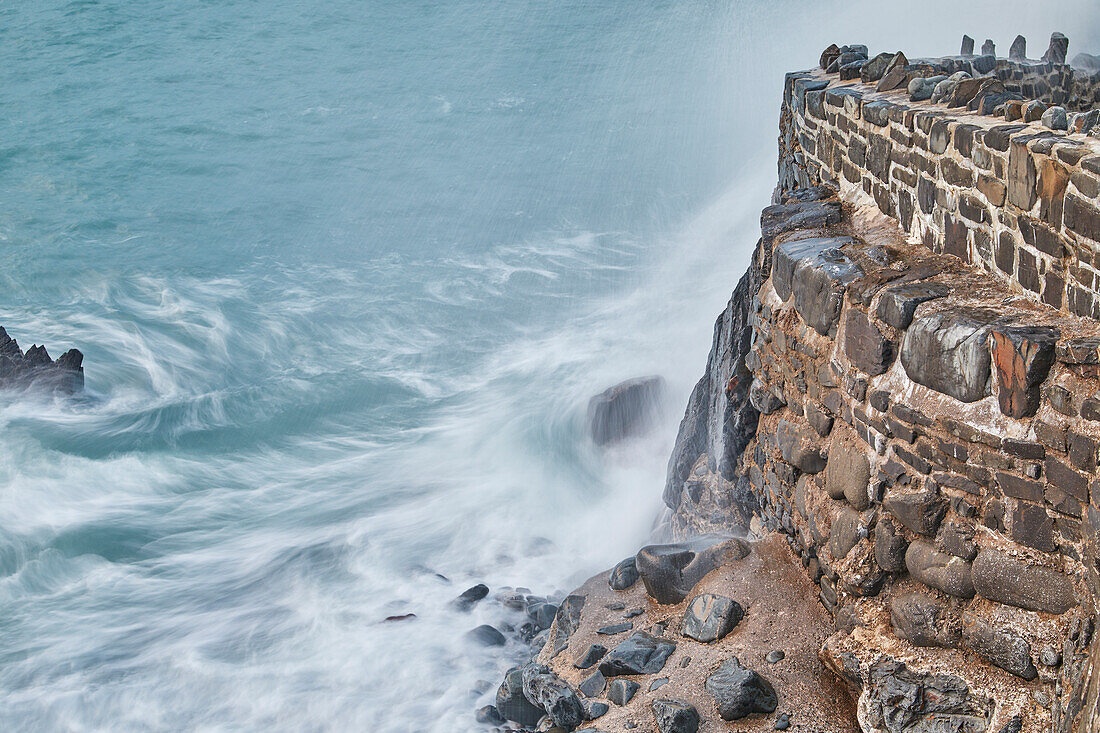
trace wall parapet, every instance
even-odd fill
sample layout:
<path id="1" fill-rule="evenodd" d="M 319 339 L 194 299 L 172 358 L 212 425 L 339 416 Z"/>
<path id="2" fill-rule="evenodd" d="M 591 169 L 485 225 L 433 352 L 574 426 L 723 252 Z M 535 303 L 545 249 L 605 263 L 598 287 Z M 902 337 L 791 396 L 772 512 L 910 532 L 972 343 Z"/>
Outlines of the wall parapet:
<path id="1" fill-rule="evenodd" d="M 961 109 L 912 99 L 908 88 L 881 89 L 963 64 L 974 67 L 974 60 L 956 58 L 937 66 L 934 62 L 895 64 L 904 73 L 899 81 L 882 84 L 890 71 L 849 80 L 821 69 L 787 75 L 781 119 L 779 179 L 777 194 L 834 180 L 842 191 L 860 189 L 872 197 L 883 213 L 897 220 L 905 234 L 937 253 L 949 254 L 979 267 L 1037 301 L 1075 315 L 1100 318 L 1100 138 L 1088 133 L 1049 129 L 1040 121 L 1010 123 L 965 107 L 975 99 L 960 98 Z M 1028 77 L 1028 69 L 1054 69 L 1058 64 L 1047 62 L 1027 65 L 1011 60 L 997 60 L 995 67 L 1008 76 Z M 974 79 L 970 94 L 978 94 L 988 79 Z"/>

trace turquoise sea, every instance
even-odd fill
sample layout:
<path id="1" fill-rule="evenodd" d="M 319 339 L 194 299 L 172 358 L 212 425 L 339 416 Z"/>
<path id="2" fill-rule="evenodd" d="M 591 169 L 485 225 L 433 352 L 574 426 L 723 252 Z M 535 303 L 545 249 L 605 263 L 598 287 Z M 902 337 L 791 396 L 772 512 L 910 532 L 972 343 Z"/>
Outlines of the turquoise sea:
<path id="1" fill-rule="evenodd" d="M 24 346 L 44 342 L 54 357 L 74 345 L 85 352 L 87 394 L 72 402 L 31 394 L 0 396 L 0 731 L 473 731 L 480 679 L 495 683 L 521 649 L 517 643 L 487 651 L 463 640 L 467 628 L 509 619 L 490 601 L 464 616 L 446 603 L 473 582 L 562 592 L 637 549 L 657 520 L 666 459 L 686 395 L 704 367 L 713 321 L 746 265 L 774 182 L 776 122 L 784 70 L 811 67 L 829 42 L 951 54 L 963 32 L 1007 46 L 1018 31 L 1030 35 L 1033 51 L 1056 29 L 1071 36 L 1071 55 L 1100 36 L 1093 2 L 902 3 L 777 0 L 627 2 L 451 2 L 232 0 L 27 0 L 0 3 L 0 323 Z M 654 436 L 602 453 L 585 438 L 587 398 L 621 379 L 659 373 L 670 383 L 670 408 Z"/>

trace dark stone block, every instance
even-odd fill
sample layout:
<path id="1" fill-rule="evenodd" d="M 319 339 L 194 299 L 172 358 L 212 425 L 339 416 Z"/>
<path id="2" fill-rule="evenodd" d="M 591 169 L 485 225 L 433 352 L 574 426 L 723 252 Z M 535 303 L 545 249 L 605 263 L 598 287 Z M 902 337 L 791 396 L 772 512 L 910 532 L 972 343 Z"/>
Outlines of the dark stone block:
<path id="1" fill-rule="evenodd" d="M 910 544 L 906 554 L 906 566 L 912 576 L 921 583 L 953 596 L 966 599 L 974 597 L 975 591 L 971 575 L 971 564 L 958 557 L 937 551 L 930 543 L 918 540 Z"/>
<path id="2" fill-rule="evenodd" d="M 836 201 L 798 201 L 766 207 L 761 213 L 761 232 L 764 239 L 773 239 L 783 233 L 799 230 L 831 227 L 839 223 L 842 216 L 840 203 Z"/>
<path id="3" fill-rule="evenodd" d="M 677 644 L 639 630 L 622 642 L 604 658 L 600 665 L 600 672 L 607 677 L 613 677 L 621 675 L 654 674 L 662 670 L 668 658 L 675 650 Z"/>
<path id="4" fill-rule="evenodd" d="M 872 376 L 884 373 L 893 362 L 896 352 L 896 344 L 884 337 L 878 328 L 865 313 L 854 308 L 849 308 L 845 326 L 845 353 L 853 365 Z"/>
<path id="5" fill-rule="evenodd" d="M 1053 521 L 1042 507 L 1024 502 L 1018 501 L 1012 511 L 1010 536 L 1017 542 L 1047 552 L 1052 552 L 1056 549 L 1053 532 Z"/>
<path id="6" fill-rule="evenodd" d="M 967 614 L 963 632 L 963 642 L 966 647 L 977 653 L 992 664 L 1026 680 L 1033 680 L 1039 675 L 1030 657 L 1030 648 L 1026 641 L 1007 628 L 995 628 L 983 619 L 971 614 Z"/>
<path id="7" fill-rule="evenodd" d="M 983 597 L 993 601 L 1029 610 L 1055 614 L 1061 614 L 1077 605 L 1071 579 L 1061 572 L 1015 559 L 994 549 L 982 549 L 972 567 L 972 577 L 976 591 Z"/>
<path id="8" fill-rule="evenodd" d="M 1037 172 L 1034 160 L 1025 143 L 1021 141 L 1012 143 L 1009 158 L 1007 196 L 1009 202 L 1020 209 L 1027 211 L 1031 210 L 1037 199 Z"/>
<path id="9" fill-rule="evenodd" d="M 1064 210 L 1063 214 L 1065 227 L 1070 230 L 1095 242 L 1100 242 L 1100 211 L 1080 198 L 1068 193 L 1065 197 Z"/>
<path id="10" fill-rule="evenodd" d="M 775 247 L 773 259 L 773 284 L 782 299 L 791 299 L 794 307 L 804 321 L 822 335 L 833 335 L 838 322 L 844 293 L 848 285 L 864 273 L 860 267 L 839 249 L 853 240 L 847 237 L 833 238 L 815 238 L 781 243 Z"/>
<path id="11" fill-rule="evenodd" d="M 813 474 L 821 472 L 826 466 L 826 456 L 814 436 L 799 425 L 786 420 L 781 420 L 777 428 L 777 440 L 783 459 L 803 472 Z"/>
<path id="12" fill-rule="evenodd" d="M 684 701 L 669 699 L 656 699 L 650 704 L 654 713 L 657 733 L 697 733 L 700 722 L 700 717 L 695 707 Z"/>
<path id="13" fill-rule="evenodd" d="M 883 501 L 883 508 L 905 526 L 919 535 L 934 536 L 946 511 L 946 504 L 932 483 L 926 481 L 922 488 L 916 491 L 900 491 L 896 487 L 888 492 Z"/>
<path id="14" fill-rule="evenodd" d="M 727 721 L 738 720 L 757 713 L 769 714 L 775 711 L 778 704 L 778 698 L 772 685 L 756 672 L 742 666 L 737 657 L 731 657 L 705 679 L 704 687 L 715 699 L 720 717 Z"/>
<path id="15" fill-rule="evenodd" d="M 998 485 L 1004 495 L 1014 498 L 1037 502 L 1041 502 L 1044 496 L 1042 484 L 1036 481 L 1026 479 L 1004 472 L 998 472 L 996 476 Z"/>
<path id="16" fill-rule="evenodd" d="M 988 341 L 991 323 L 995 320 L 995 316 L 984 311 L 959 309 L 926 315 L 914 322 L 907 331 L 901 345 L 901 362 L 909 376 L 913 381 L 964 402 L 974 402 L 988 396 L 990 391 L 991 362 Z"/>
<path id="17" fill-rule="evenodd" d="M 1041 384 L 1046 378 L 1053 363 L 1055 346 L 1060 335 L 1057 329 L 1045 327 L 1010 327 L 996 326 L 992 332 L 992 358 L 998 377 L 998 398 L 1001 411 L 1010 417 L 1021 418 L 1034 415 L 1039 405 Z"/>
<path id="18" fill-rule="evenodd" d="M 875 561 L 881 569 L 888 572 L 900 572 L 905 571 L 905 553 L 908 546 L 907 540 L 902 536 L 896 533 L 892 525 L 889 521 L 880 520 L 875 526 L 874 543 Z"/>
<path id="19" fill-rule="evenodd" d="M 878 317 L 886 323 L 900 330 L 906 330 L 911 323 L 916 309 L 921 303 L 944 297 L 950 293 L 950 288 L 945 285 L 933 283 L 911 283 L 887 288 L 880 297 L 877 313 Z"/>

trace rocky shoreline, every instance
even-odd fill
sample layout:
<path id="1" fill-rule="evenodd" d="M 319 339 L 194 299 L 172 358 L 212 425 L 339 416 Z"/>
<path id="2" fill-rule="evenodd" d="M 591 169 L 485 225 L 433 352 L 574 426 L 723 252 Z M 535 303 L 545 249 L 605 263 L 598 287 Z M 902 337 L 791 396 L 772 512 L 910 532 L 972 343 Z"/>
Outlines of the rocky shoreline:
<path id="1" fill-rule="evenodd" d="M 84 386 L 83 355 L 78 349 L 70 349 L 55 360 L 50 357 L 45 346 L 33 345 L 24 352 L 16 340 L 11 338 L 4 328 L 0 326 L 0 389 L 17 390 L 31 388 L 71 395 L 82 391 Z"/>
<path id="2" fill-rule="evenodd" d="M 1005 59 L 988 40 L 978 56 L 968 36 L 958 57 L 910 60 L 902 51 L 871 56 L 864 45 L 829 46 L 816 69 L 787 75 L 781 118 L 779 182 L 750 266 L 718 319 L 705 373 L 691 395 L 669 465 L 664 493 L 671 544 L 651 545 L 557 601 L 530 607 L 542 616 L 529 661 L 508 671 L 479 720 L 497 730 L 680 733 L 768 730 L 985 733 L 1100 732 L 1100 644 L 1095 633 L 1100 578 L 1100 62 L 1085 53 L 1067 64 L 1068 38 L 1056 33 L 1042 59 L 1026 59 L 1026 41 L 1018 36 Z"/>

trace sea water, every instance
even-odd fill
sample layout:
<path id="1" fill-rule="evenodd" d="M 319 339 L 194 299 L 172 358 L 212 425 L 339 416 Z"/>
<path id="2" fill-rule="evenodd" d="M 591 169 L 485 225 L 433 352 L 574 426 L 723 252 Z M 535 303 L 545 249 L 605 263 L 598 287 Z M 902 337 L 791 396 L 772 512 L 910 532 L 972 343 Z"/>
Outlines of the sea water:
<path id="1" fill-rule="evenodd" d="M 466 641 L 468 628 L 510 620 L 491 599 L 463 615 L 447 602 L 475 582 L 561 593 L 638 549 L 653 528 L 679 411 L 705 363 L 713 321 L 748 262 L 774 181 L 776 124 L 784 71 L 811 67 L 831 41 L 930 54 L 954 53 L 961 34 L 994 35 L 1003 49 L 1022 31 L 1036 49 L 1054 29 L 1071 35 L 1071 54 L 1099 35 L 1092 3 L 1003 3 L 747 2 L 510 2 L 47 0 L 0 3 L 0 323 L 23 344 L 84 351 L 88 390 L 76 401 L 31 394 L 0 396 L 0 729 L 14 731 L 460 731 L 476 729 L 472 712 L 524 648 L 516 641 L 489 651 Z M 667 379 L 670 407 L 651 436 L 604 452 L 592 446 L 584 422 L 588 397 L 623 379 L 652 374 Z"/>

